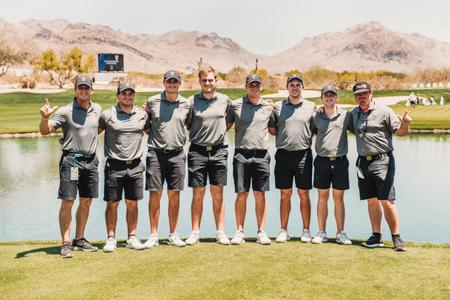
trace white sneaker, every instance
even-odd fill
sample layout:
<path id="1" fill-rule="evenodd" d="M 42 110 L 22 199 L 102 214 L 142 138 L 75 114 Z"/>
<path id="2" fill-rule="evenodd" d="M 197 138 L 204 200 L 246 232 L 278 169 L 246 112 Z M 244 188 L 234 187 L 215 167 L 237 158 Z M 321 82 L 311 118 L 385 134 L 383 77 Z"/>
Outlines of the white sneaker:
<path id="1" fill-rule="evenodd" d="M 257 234 L 257 238 L 256 242 L 262 245 L 269 245 L 271 244 L 271 240 L 270 239 L 265 232 L 266 231 L 259 231 Z"/>
<path id="2" fill-rule="evenodd" d="M 342 231 L 336 234 L 336 241 L 338 244 L 347 245 L 351 245 L 352 243 L 352 242 L 347 236 L 345 232 Z"/>
<path id="3" fill-rule="evenodd" d="M 223 245 L 230 245 L 230 241 L 226 235 L 224 231 L 217 231 L 216 234 L 216 243 Z"/>
<path id="4" fill-rule="evenodd" d="M 186 239 L 185 244 L 191 246 L 196 244 L 200 242 L 200 238 L 199 231 L 192 231 L 188 238 Z"/>
<path id="5" fill-rule="evenodd" d="M 322 231 L 319 231 L 316 236 L 312 239 L 312 243 L 315 244 L 319 244 L 323 243 L 327 241 L 327 236 L 326 232 Z"/>
<path id="6" fill-rule="evenodd" d="M 103 248 L 103 252 L 107 253 L 114 252 L 117 248 L 117 240 L 112 237 L 109 237 L 106 241 L 105 246 Z"/>
<path id="7" fill-rule="evenodd" d="M 243 231 L 238 230 L 235 234 L 231 240 L 231 244 L 235 245 L 239 245 L 245 243 L 245 236 Z"/>
<path id="8" fill-rule="evenodd" d="M 151 233 L 148 239 L 144 244 L 145 248 L 151 248 L 159 245 L 158 238 L 158 234 L 156 233 Z"/>
<path id="9" fill-rule="evenodd" d="M 289 239 L 290 241 L 290 237 L 287 231 L 288 230 L 282 229 L 281 228 L 280 234 L 279 232 L 278 236 L 275 241 L 278 243 L 284 243 L 288 241 Z"/>
<path id="10" fill-rule="evenodd" d="M 307 243 L 311 242 L 312 238 L 311 234 L 309 229 L 303 229 L 302 233 L 301 234 L 301 241 Z"/>
<path id="11" fill-rule="evenodd" d="M 140 250 L 145 249 L 145 247 L 136 236 L 131 236 L 127 239 L 126 243 L 126 247 L 132 249 L 136 250 Z"/>
<path id="12" fill-rule="evenodd" d="M 184 247 L 186 245 L 184 241 L 181 240 L 181 239 L 175 231 L 174 233 L 170 233 L 168 239 L 168 244 L 173 246 L 180 247 Z"/>

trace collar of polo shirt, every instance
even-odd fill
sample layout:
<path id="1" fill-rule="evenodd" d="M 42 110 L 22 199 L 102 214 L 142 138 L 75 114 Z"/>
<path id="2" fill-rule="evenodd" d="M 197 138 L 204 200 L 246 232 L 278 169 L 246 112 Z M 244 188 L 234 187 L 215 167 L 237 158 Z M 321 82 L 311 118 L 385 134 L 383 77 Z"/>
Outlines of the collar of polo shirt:
<path id="1" fill-rule="evenodd" d="M 213 97 L 209 99 L 204 96 L 202 91 L 199 95 L 199 97 L 200 99 L 208 101 L 215 100 L 217 99 L 217 94 L 215 91 Z"/>
<path id="2" fill-rule="evenodd" d="M 118 113 L 121 113 L 131 115 L 135 114 L 137 111 L 137 109 L 134 105 L 131 112 L 130 113 L 126 112 L 123 111 L 120 106 L 118 102 L 116 105 L 116 109 Z"/>
<path id="3" fill-rule="evenodd" d="M 76 97 L 74 97 L 73 102 L 73 107 L 77 109 L 80 109 L 84 110 L 78 103 L 76 99 Z M 90 105 L 87 111 L 88 112 L 92 110 L 93 108 L 92 103 L 90 100 L 89 105 Z"/>

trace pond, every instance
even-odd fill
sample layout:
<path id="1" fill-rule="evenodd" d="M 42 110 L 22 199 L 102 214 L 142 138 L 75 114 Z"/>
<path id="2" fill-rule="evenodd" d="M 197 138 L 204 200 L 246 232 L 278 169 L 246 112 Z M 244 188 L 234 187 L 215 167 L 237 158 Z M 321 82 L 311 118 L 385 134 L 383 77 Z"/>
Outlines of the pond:
<path id="1" fill-rule="evenodd" d="M 56 199 L 58 184 L 58 163 L 61 153 L 58 138 L 44 138 L 0 139 L 0 241 L 21 240 L 59 240 L 58 214 L 60 200 Z M 450 135 L 411 135 L 402 138 L 394 137 L 396 164 L 396 175 L 395 184 L 397 192 L 401 231 L 403 237 L 406 241 L 450 243 L 450 183 L 449 179 L 450 161 Z M 356 152 L 354 137 L 349 136 L 349 151 L 351 188 L 345 195 L 346 211 L 346 231 L 351 238 L 366 239 L 371 233 L 366 201 L 359 201 L 355 166 Z M 104 215 L 105 203 L 103 199 L 103 135 L 100 139 L 98 155 L 100 159 L 100 198 L 94 199 L 86 229 L 86 238 L 93 240 L 104 240 L 106 233 Z M 225 189 L 226 212 L 225 223 L 225 231 L 230 237 L 235 231 L 234 202 L 235 196 L 232 177 L 232 155 L 234 147 L 232 133 L 228 133 L 229 149 L 229 160 L 228 185 Z M 271 191 L 267 193 L 268 209 L 266 230 L 270 236 L 276 236 L 280 228 L 279 211 L 279 191 L 274 188 L 274 177 L 271 176 Z M 191 226 L 190 216 L 191 190 L 186 186 L 181 199 L 178 233 L 185 238 L 190 232 Z M 204 203 L 204 209 L 201 231 L 201 237 L 215 237 L 215 229 L 210 196 L 207 194 Z M 143 239 L 149 236 L 148 192 L 144 192 L 145 199 L 139 202 L 139 213 L 138 236 Z M 298 196 L 294 196 L 288 231 L 293 236 L 299 236 L 301 229 Z M 256 218 L 254 212 L 254 199 L 250 195 L 248 202 L 245 232 L 247 236 L 256 236 Z M 165 195 L 162 201 L 159 233 L 161 238 L 168 236 L 167 199 Z M 119 211 L 117 233 L 119 239 L 126 239 L 125 207 L 122 202 Z M 318 229 L 316 213 L 317 197 L 316 190 L 311 190 L 312 210 L 311 230 L 314 235 Z M 327 230 L 329 237 L 334 237 L 336 229 L 333 213 L 333 204 L 330 198 Z M 383 233 L 387 240 L 390 236 L 386 223 L 383 219 Z M 271 153 L 273 157 L 275 151 L 273 139 Z M 272 173 L 275 161 L 272 157 Z"/>

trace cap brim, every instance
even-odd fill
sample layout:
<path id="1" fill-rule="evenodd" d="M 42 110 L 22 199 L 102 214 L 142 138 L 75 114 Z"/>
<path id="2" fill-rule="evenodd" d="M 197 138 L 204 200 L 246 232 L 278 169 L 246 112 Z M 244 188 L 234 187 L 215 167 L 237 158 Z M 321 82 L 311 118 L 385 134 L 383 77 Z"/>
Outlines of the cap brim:
<path id="1" fill-rule="evenodd" d="M 249 81 L 245 84 L 250 84 L 256 82 L 261 84 L 262 82 L 258 80 L 251 80 Z"/>
<path id="2" fill-rule="evenodd" d="M 171 80 L 169 79 L 174 79 L 178 81 L 180 81 L 182 80 L 176 77 L 168 77 L 164 79 L 164 81 Z"/>
<path id="3" fill-rule="evenodd" d="M 120 89 L 119 88 L 119 93 L 123 92 L 127 90 L 131 90 L 131 91 L 135 92 L 135 89 L 130 87 L 126 87 L 128 88 Z"/>
<path id="4" fill-rule="evenodd" d="M 84 85 L 92 89 L 92 84 L 89 84 L 85 82 L 80 82 L 82 83 L 79 83 L 75 86 L 78 87 L 82 85 Z"/>
<path id="5" fill-rule="evenodd" d="M 352 93 L 354 94 L 354 95 L 366 92 L 371 92 L 371 90 L 367 89 L 361 89 L 359 90 L 358 90 Z"/>
<path id="6" fill-rule="evenodd" d="M 322 96 L 327 93 L 330 92 L 336 95 L 337 95 L 337 92 L 333 90 L 325 90 L 327 91 L 323 91 L 321 94 Z"/>

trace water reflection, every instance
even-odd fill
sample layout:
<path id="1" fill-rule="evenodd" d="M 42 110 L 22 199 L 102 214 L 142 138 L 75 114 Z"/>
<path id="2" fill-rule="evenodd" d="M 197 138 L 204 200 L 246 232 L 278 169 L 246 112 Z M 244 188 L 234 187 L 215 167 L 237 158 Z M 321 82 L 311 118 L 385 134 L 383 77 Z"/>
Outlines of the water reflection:
<path id="1" fill-rule="evenodd" d="M 59 231 L 57 218 L 60 201 L 56 199 L 58 184 L 58 162 L 61 154 L 58 138 L 38 138 L 36 139 L 8 139 L 0 140 L 0 240 L 59 239 Z M 411 135 L 407 137 L 394 139 L 396 162 L 396 182 L 402 234 L 408 241 L 450 242 L 450 223 L 448 219 L 450 211 L 448 172 L 450 168 L 450 135 Z M 350 137 L 349 145 L 350 149 L 349 159 L 352 163 L 350 168 L 351 190 L 346 193 L 346 230 L 351 237 L 366 238 L 370 232 L 366 202 L 359 200 L 354 162 L 356 158 L 356 150 L 354 138 Z M 87 239 L 103 239 L 105 235 L 104 214 L 105 202 L 101 198 L 94 200 L 86 231 Z M 272 175 L 271 180 L 272 189 L 267 195 L 269 212 L 267 218 L 266 229 L 270 236 L 275 236 L 279 229 L 279 192 L 274 189 L 274 179 Z M 230 235 L 235 232 L 234 195 L 231 167 L 232 145 L 230 146 L 228 185 L 225 190 L 226 212 L 225 230 Z M 193 193 L 187 186 L 182 194 L 182 199 L 178 232 L 184 237 L 190 233 L 190 201 Z M 210 196 L 205 197 L 201 236 L 214 236 L 215 230 Z M 149 225 L 147 211 L 148 193 L 145 193 L 145 199 L 139 203 L 139 218 L 138 235 L 143 238 L 147 237 Z M 293 236 L 298 236 L 301 230 L 300 225 L 299 200 L 294 196 L 289 226 L 289 230 Z M 254 212 L 254 201 L 251 196 L 248 201 L 246 224 L 246 234 L 253 237 L 256 233 L 256 222 Z M 167 206 L 167 197 L 163 196 L 159 235 L 164 236 L 168 234 Z M 125 238 L 126 232 L 124 204 L 119 208 L 118 227 L 118 238 Z M 313 189 L 311 193 L 312 205 L 312 222 L 311 230 L 315 233 L 318 229 L 316 215 L 317 194 Z M 332 200 L 330 200 L 327 228 L 330 237 L 336 230 L 333 214 Z M 103 190 L 103 150 L 98 152 L 100 160 L 100 198 Z M 383 220 L 383 234 L 389 239 L 387 224 Z M 228 140 L 232 144 L 234 140 L 229 133 Z M 98 148 L 103 149 L 103 137 Z M 275 150 L 271 148 L 272 158 Z M 274 159 L 272 159 L 272 171 L 274 166 Z"/>

